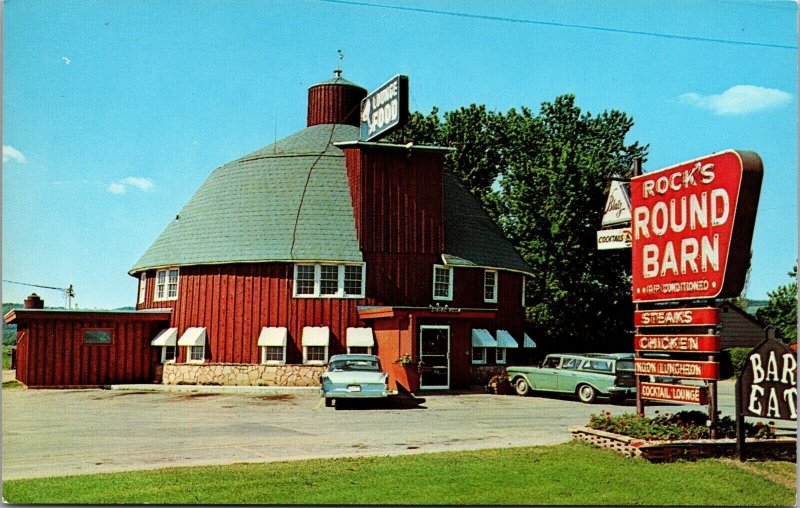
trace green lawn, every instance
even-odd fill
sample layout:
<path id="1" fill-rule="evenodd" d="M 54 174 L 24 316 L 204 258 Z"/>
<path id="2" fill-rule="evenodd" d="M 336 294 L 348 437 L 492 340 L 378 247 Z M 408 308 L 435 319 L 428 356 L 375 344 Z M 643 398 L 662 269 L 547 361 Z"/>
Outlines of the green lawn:
<path id="1" fill-rule="evenodd" d="M 18 504 L 142 504 L 309 504 L 542 505 L 730 505 L 789 506 L 795 504 L 795 490 L 779 484 L 793 484 L 794 469 L 787 467 L 770 468 L 772 481 L 753 468 L 747 469 L 722 460 L 652 464 L 640 459 L 630 459 L 577 441 L 565 445 L 384 457 L 325 459 L 307 461 L 166 469 L 125 473 L 10 481 L 3 482 L 3 495 L 7 502 Z M 781 482 L 773 481 L 779 473 Z"/>
<path id="2" fill-rule="evenodd" d="M 2 359 L 2 370 L 6 370 L 11 368 L 11 346 L 3 346 Z"/>

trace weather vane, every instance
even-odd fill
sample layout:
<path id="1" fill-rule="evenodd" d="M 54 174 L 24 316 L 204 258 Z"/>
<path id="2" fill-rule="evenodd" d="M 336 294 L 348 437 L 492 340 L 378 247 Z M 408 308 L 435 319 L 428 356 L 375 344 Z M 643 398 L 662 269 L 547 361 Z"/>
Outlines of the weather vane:
<path id="1" fill-rule="evenodd" d="M 336 73 L 337 77 L 341 77 L 342 71 L 342 61 L 344 57 L 344 54 L 341 49 L 337 50 L 339 57 L 339 61 L 337 69 L 335 71 L 335 75 Z"/>

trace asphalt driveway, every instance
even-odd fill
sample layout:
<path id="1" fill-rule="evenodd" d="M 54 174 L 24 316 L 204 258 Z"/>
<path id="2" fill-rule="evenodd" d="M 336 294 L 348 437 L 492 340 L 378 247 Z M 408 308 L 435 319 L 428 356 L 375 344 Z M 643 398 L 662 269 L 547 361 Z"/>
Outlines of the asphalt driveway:
<path id="1" fill-rule="evenodd" d="M 372 455 L 393 455 L 439 451 L 556 444 L 570 440 L 568 426 L 585 424 L 590 414 L 606 411 L 616 414 L 634 411 L 633 403 L 613 405 L 604 400 L 589 406 L 567 397 L 538 397 L 498 396 L 481 393 L 420 395 L 425 400 L 414 403 L 358 405 L 337 409 L 324 407 L 315 391 L 299 391 L 289 394 L 237 394 L 122 391 L 112 390 L 33 390 L 11 389 L 2 392 L 3 479 L 109 472 L 177 466 L 292 460 L 309 458 Z M 733 390 L 723 381 L 720 388 L 722 413 L 729 413 L 726 392 Z M 648 415 L 657 410 L 678 410 L 673 406 L 648 407 Z"/>

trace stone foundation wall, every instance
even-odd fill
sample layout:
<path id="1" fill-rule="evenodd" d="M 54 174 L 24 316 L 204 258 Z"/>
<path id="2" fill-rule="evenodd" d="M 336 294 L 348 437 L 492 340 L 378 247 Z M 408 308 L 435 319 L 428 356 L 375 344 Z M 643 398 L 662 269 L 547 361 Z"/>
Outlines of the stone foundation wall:
<path id="1" fill-rule="evenodd" d="M 505 372 L 505 365 L 473 365 L 471 368 L 471 384 L 486 385 L 492 376 Z"/>
<path id="2" fill-rule="evenodd" d="M 289 365 L 226 364 L 164 364 L 161 376 L 162 383 L 170 385 L 185 384 L 227 385 L 234 386 L 319 386 L 319 376 L 324 370 L 325 366 Z"/>

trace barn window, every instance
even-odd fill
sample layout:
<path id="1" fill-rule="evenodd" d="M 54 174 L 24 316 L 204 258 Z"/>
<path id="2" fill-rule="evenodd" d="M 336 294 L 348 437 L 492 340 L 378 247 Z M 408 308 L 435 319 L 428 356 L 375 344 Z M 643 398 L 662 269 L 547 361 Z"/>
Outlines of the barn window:
<path id="1" fill-rule="evenodd" d="M 287 329 L 284 327 L 263 327 L 257 343 L 261 350 L 261 363 L 274 365 L 277 364 L 285 364 L 285 355 L 287 339 Z"/>
<path id="2" fill-rule="evenodd" d="M 496 363 L 499 364 L 506 364 L 507 352 L 506 348 L 502 348 L 498 347 L 497 349 L 496 347 Z"/>
<path id="3" fill-rule="evenodd" d="M 498 279 L 497 272 L 493 270 L 485 270 L 484 275 L 484 301 L 490 303 L 497 303 L 497 283 Z"/>
<path id="4" fill-rule="evenodd" d="M 509 332 L 505 330 L 497 330 L 497 339 L 496 362 L 498 364 L 505 364 L 507 361 L 507 349 L 512 348 L 518 348 L 519 346 L 517 342 Z"/>
<path id="5" fill-rule="evenodd" d="M 146 273 L 142 272 L 140 276 L 139 288 L 138 303 L 141 304 L 145 302 L 146 292 Z"/>
<path id="6" fill-rule="evenodd" d="M 374 338 L 372 328 L 366 327 L 348 327 L 346 331 L 346 341 L 347 349 L 349 354 L 372 354 L 372 349 L 374 346 Z"/>
<path id="7" fill-rule="evenodd" d="M 177 346 L 164 346 L 162 349 L 161 363 L 173 363 L 176 361 L 177 353 Z"/>
<path id="8" fill-rule="evenodd" d="M 177 343 L 178 346 L 185 347 L 187 348 L 187 361 L 190 363 L 203 363 L 205 359 L 206 331 L 205 327 L 189 327 L 180 338 Z"/>
<path id="9" fill-rule="evenodd" d="M 85 345 L 86 344 L 110 344 L 112 341 L 112 330 L 84 330 L 83 335 Z"/>
<path id="10" fill-rule="evenodd" d="M 452 300 L 453 298 L 452 290 L 453 282 L 453 268 L 439 265 L 434 265 L 434 270 L 433 275 L 434 279 L 433 286 L 433 300 Z"/>
<path id="11" fill-rule="evenodd" d="M 326 326 L 314 327 L 308 326 L 303 328 L 302 345 L 303 343 L 303 364 L 322 365 L 326 363 L 328 358 L 329 328 Z"/>
<path id="12" fill-rule="evenodd" d="M 156 279 L 154 301 L 172 300 L 176 300 L 178 295 L 179 273 L 179 268 L 168 268 L 170 269 L 158 270 L 156 274 Z"/>
<path id="13" fill-rule="evenodd" d="M 497 347 L 497 342 L 488 330 L 484 329 L 472 329 L 472 364 L 481 365 L 487 363 L 488 355 L 488 349 Z"/>
<path id="14" fill-rule="evenodd" d="M 362 298 L 364 294 L 364 264 L 354 265 L 322 264 L 313 265 L 309 264 L 295 264 L 294 291 L 294 297 L 349 298 Z"/>

